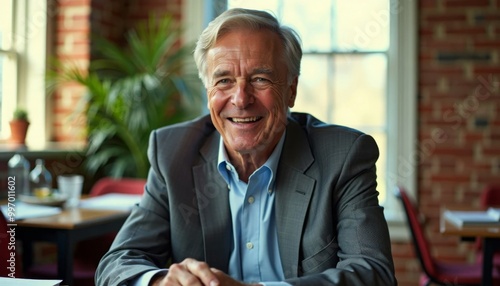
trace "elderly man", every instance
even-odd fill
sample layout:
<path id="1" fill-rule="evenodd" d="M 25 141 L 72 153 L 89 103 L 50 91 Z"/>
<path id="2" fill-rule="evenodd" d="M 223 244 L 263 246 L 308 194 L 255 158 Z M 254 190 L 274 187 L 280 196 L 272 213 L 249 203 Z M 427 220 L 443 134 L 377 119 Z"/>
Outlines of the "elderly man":
<path id="1" fill-rule="evenodd" d="M 378 149 L 372 137 L 347 127 L 326 124 L 307 114 L 289 112 L 295 101 L 302 54 L 298 38 L 292 30 L 279 24 L 275 18 L 266 12 L 241 9 L 234 9 L 225 12 L 212 22 L 200 36 L 194 55 L 201 78 L 207 90 L 210 115 L 188 122 L 159 129 L 152 133 L 148 152 L 151 167 L 143 198 L 122 228 L 109 251 L 102 259 L 96 274 L 96 285 L 396 285 L 387 225 L 378 199 L 375 165 L 378 155 Z"/>

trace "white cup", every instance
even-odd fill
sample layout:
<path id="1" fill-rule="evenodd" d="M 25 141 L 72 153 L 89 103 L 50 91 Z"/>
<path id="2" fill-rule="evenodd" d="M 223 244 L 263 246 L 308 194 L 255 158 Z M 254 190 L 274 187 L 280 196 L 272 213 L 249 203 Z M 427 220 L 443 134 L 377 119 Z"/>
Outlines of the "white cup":
<path id="1" fill-rule="evenodd" d="M 67 198 L 65 205 L 66 207 L 73 208 L 78 206 L 80 200 L 83 184 L 83 179 L 84 179 L 82 175 L 76 175 L 73 174 L 69 175 L 59 175 L 57 178 L 59 190 L 61 194 Z"/>

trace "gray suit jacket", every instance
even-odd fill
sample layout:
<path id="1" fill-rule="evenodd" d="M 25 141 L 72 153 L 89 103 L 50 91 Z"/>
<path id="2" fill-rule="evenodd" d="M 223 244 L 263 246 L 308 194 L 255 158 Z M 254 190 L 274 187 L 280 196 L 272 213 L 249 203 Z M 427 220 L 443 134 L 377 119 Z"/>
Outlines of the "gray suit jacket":
<path id="1" fill-rule="evenodd" d="M 378 149 L 373 138 L 358 131 L 344 127 L 324 124 L 308 114 L 292 113 L 289 118 L 284 146 L 279 163 L 275 186 L 276 196 L 275 201 L 279 248 L 284 274 L 288 283 L 295 285 L 396 285 L 387 225 L 377 197 L 375 163 L 378 157 Z M 212 124 L 209 116 L 204 116 L 193 121 L 163 128 L 152 132 L 148 153 L 151 167 L 143 199 L 133 211 L 117 236 L 109 252 L 103 257 L 96 273 L 97 285 L 126 285 L 127 281 L 146 271 L 163 267 L 172 262 L 179 262 L 188 257 L 205 261 L 211 266 L 227 272 L 232 244 L 232 229 L 227 186 L 217 170 L 217 159 L 220 136 Z"/>

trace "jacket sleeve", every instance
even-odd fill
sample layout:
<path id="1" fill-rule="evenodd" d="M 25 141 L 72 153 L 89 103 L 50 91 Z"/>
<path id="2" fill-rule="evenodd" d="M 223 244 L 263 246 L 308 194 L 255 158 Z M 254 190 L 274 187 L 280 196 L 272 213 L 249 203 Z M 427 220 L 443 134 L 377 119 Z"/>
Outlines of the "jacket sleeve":
<path id="1" fill-rule="evenodd" d="M 171 256 L 169 236 L 170 228 L 168 217 L 168 199 L 166 196 L 165 185 L 159 175 L 155 160 L 155 134 L 153 133 L 150 140 L 150 145 L 149 154 L 152 167 L 150 170 L 144 194 L 139 205 L 135 207 L 117 235 L 110 249 L 101 260 L 96 270 L 96 285 L 105 285 L 112 286 L 127 285 L 129 281 L 148 271 L 163 268 L 167 265 L 167 262 Z"/>

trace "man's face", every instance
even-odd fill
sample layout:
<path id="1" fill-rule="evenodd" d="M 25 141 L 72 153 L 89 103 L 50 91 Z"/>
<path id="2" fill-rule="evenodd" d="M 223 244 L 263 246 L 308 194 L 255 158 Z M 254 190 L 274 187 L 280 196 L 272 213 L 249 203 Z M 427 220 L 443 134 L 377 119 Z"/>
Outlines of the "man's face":
<path id="1" fill-rule="evenodd" d="M 291 83 L 287 83 L 287 68 L 283 60 L 284 49 L 277 35 L 267 29 L 255 30 L 240 29 L 229 32 L 218 39 L 216 43 L 209 51 L 207 55 L 208 87 L 207 85 L 208 105 L 213 123 L 224 139 L 225 145 L 228 152 L 237 152 L 241 154 L 261 154 L 265 156 L 269 156 L 282 135 L 286 125 L 286 119 L 288 107 L 293 107 L 296 94 L 297 78 L 293 79 Z"/>

